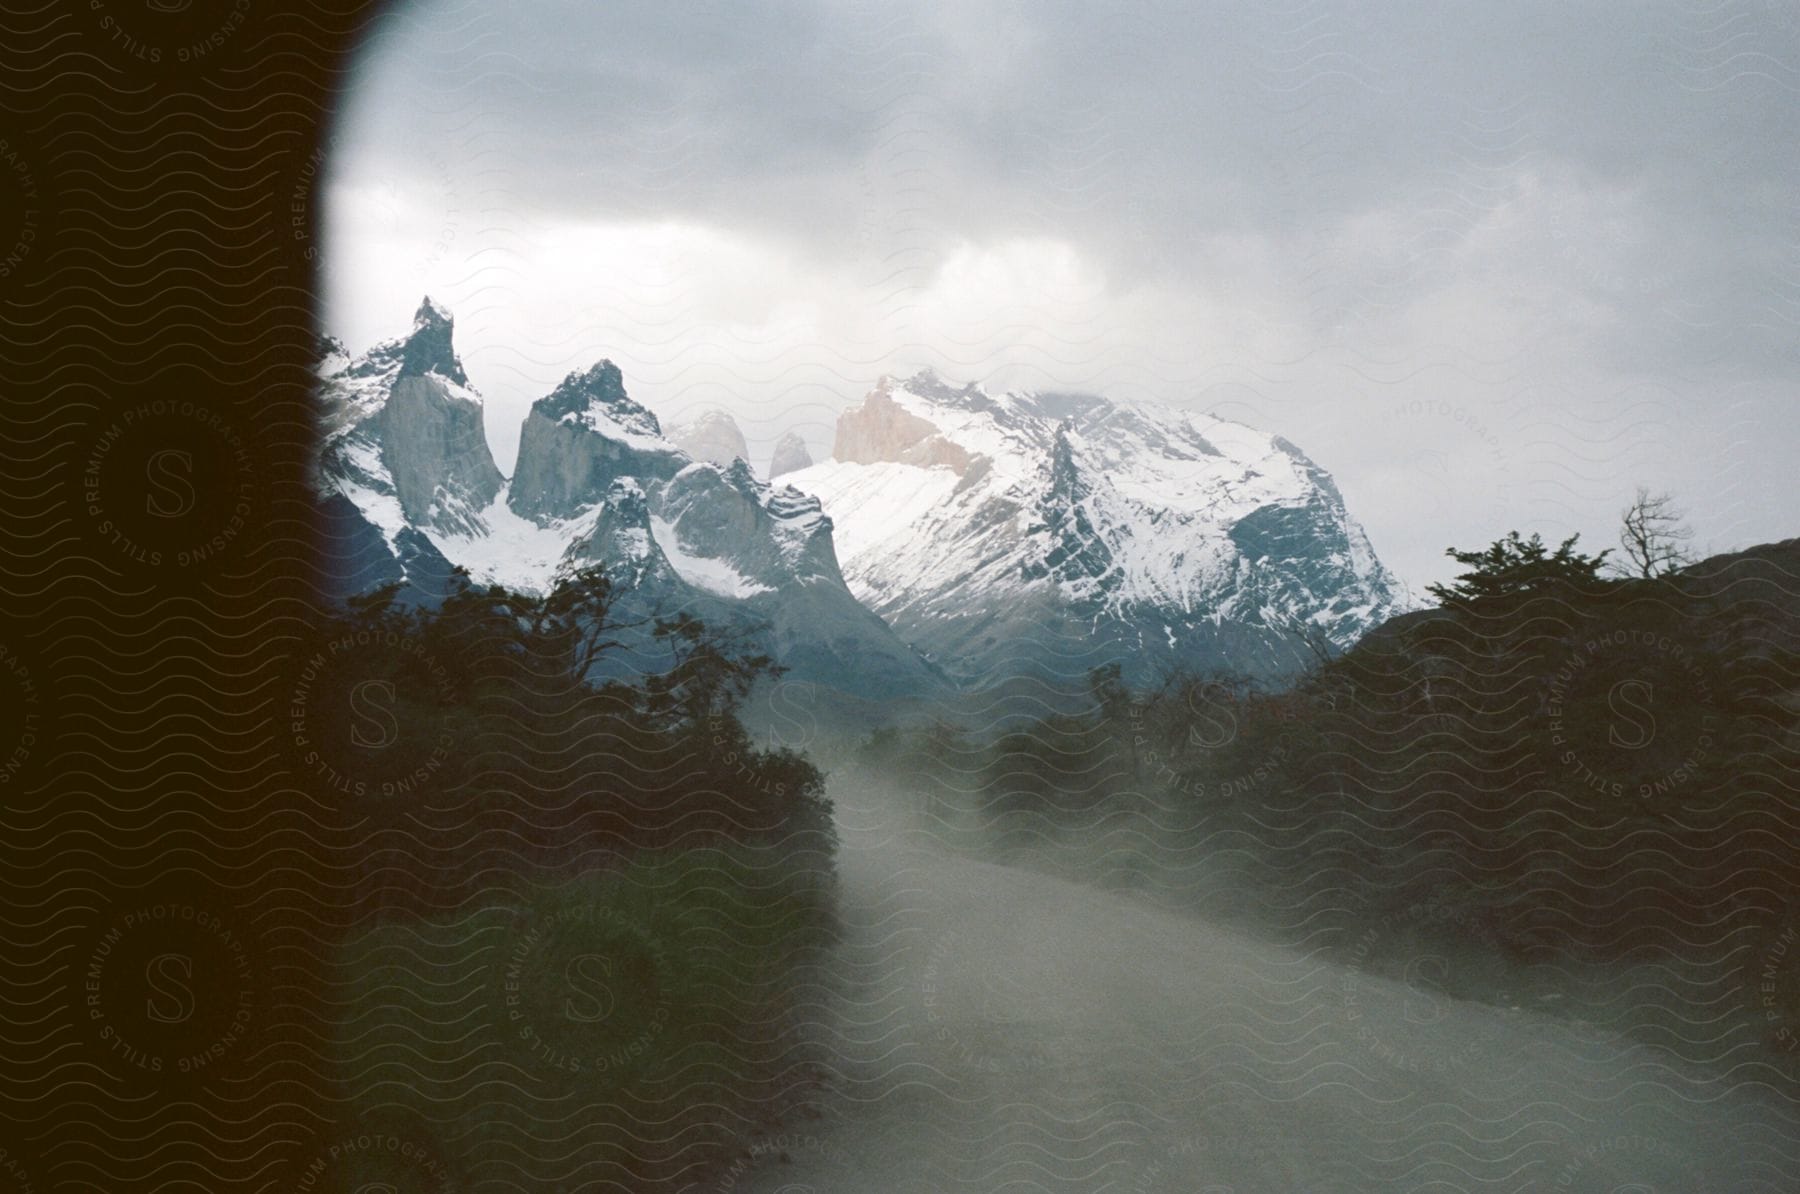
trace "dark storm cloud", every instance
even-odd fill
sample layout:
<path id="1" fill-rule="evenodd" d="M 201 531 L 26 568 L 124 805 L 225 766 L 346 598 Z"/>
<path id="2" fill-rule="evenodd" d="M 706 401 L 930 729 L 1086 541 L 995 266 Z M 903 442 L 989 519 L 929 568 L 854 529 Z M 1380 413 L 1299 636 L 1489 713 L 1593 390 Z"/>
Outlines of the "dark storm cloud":
<path id="1" fill-rule="evenodd" d="M 358 65 L 359 84 L 346 107 L 339 179 L 458 189 L 467 268 L 447 282 L 479 296 L 512 226 L 684 221 L 772 244 L 827 310 L 863 294 L 884 313 L 936 285 L 960 248 L 1031 240 L 1074 246 L 1089 279 L 1122 302 L 1096 336 L 1145 323 L 1146 310 L 1195 311 L 1194 346 L 1161 340 L 1132 349 L 1151 363 L 1127 378 L 1158 398 L 1200 394 L 1241 418 L 1343 419 L 1329 461 L 1352 490 L 1391 483 L 1393 426 L 1350 411 L 1345 394 L 1385 403 L 1398 377 L 1522 440 L 1501 472 L 1520 475 L 1533 424 L 1506 404 L 1649 392 L 1667 395 L 1668 460 L 1717 431 L 1705 413 L 1730 402 L 1736 426 L 1790 426 L 1800 338 L 1800 9 L 1788 0 L 1261 4 L 989 0 L 668 4 L 553 1 L 502 6 L 426 2 L 398 10 Z M 867 339 L 820 349 L 845 378 L 888 346 Z M 1589 460 L 1547 464 L 1539 494 L 1567 494 L 1570 469 L 1602 487 Z M 1613 502 L 1598 496 L 1551 501 L 1553 517 L 1579 523 Z M 1731 451 L 1776 475 L 1775 448 L 1754 435 Z M 946 354 L 983 377 L 969 347 L 988 332 L 950 334 Z M 1252 376 L 1220 391 L 1209 369 L 1240 362 Z M 668 301 L 619 283 L 623 308 Z M 1496 522 L 1497 499 L 1467 518 L 1471 528 Z M 659 328 L 649 347 L 676 342 L 680 330 Z M 1047 381 L 1088 385 L 1092 372 Z"/>
<path id="2" fill-rule="evenodd" d="M 1786 278 L 1800 149 L 1795 43 L 1800 21 L 1756 0 L 1731 6 L 1539 3 L 1328 4 L 1308 7 L 1099 3 L 623 4 L 561 0 L 491 11 L 429 5 L 402 12 L 407 51 L 381 85 L 397 98 L 382 119 L 415 134 L 437 109 L 453 117 L 472 102 L 501 117 L 536 204 L 574 217 L 677 215 L 769 231 L 826 257 L 853 244 L 871 185 L 903 189 L 911 244 L 930 250 L 959 237 L 1051 229 L 1105 255 L 1117 279 L 1204 269 L 1209 237 L 1245 234 L 1298 250 L 1359 212 L 1396 206 L 1411 211 L 1421 269 L 1436 241 L 1455 238 L 1508 198 L 1519 172 L 1564 171 L 1580 185 L 1637 193 L 1645 225 L 1624 230 L 1616 262 L 1583 264 L 1601 251 L 1567 247 L 1582 283 L 1604 291 L 1621 265 L 1657 282 L 1605 296 L 1637 316 L 1672 292 L 1735 328 L 1743 351 L 1770 349 L 1744 330 L 1778 267 Z M 1339 290 L 1356 295 L 1394 281 L 1327 259 Z M 399 136 L 378 141 L 422 148 L 436 137 Z M 1643 346 L 1667 356 L 1666 335 Z M 1323 316 L 1347 300 L 1323 296 Z"/>

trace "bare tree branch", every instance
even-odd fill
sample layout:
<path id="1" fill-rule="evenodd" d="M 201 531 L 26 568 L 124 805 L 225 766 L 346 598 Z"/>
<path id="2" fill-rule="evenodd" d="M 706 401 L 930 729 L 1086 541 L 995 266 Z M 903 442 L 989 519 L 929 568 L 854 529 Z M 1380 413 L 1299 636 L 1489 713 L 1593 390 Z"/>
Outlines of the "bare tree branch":
<path id="1" fill-rule="evenodd" d="M 1621 514 L 1620 543 L 1626 562 L 1618 567 L 1621 574 L 1647 579 L 1667 574 L 1693 561 L 1693 556 L 1684 544 L 1693 537 L 1693 530 L 1684 524 L 1685 513 L 1676 506 L 1672 495 L 1666 492 L 1652 494 L 1647 487 L 1639 486 L 1631 503 Z"/>

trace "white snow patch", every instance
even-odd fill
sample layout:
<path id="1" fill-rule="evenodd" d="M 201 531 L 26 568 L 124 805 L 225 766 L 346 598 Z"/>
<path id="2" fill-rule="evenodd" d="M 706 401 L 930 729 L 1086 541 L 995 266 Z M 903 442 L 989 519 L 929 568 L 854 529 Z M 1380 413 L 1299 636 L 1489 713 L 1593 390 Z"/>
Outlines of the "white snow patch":
<path id="1" fill-rule="evenodd" d="M 772 590 L 767 586 L 758 584 L 746 577 L 726 561 L 695 555 L 687 551 L 680 542 L 674 524 L 654 516 L 650 519 L 653 536 L 676 573 L 686 582 L 696 587 L 722 596 L 739 599 Z"/>
<path id="2" fill-rule="evenodd" d="M 341 494 L 357 508 L 365 518 L 379 530 L 390 548 L 397 550 L 397 536 L 408 524 L 398 498 L 391 492 L 385 493 L 351 479 L 338 477 L 327 482 L 327 489 Z"/>
<path id="3" fill-rule="evenodd" d="M 1143 606 L 1161 609 L 1175 626 L 1195 617 L 1218 621 L 1236 594 L 1253 586 L 1253 562 L 1244 558 L 1230 531 L 1260 509 L 1301 507 L 1318 500 L 1321 490 L 1309 467 L 1272 434 L 1206 414 L 1146 403 L 1104 401 L 1066 404 L 1069 414 L 1058 417 L 1033 396 L 957 390 L 928 375 L 905 381 L 884 378 L 878 390 L 971 454 L 972 465 L 962 478 L 947 467 L 829 461 L 783 476 L 782 480 L 819 498 L 832 523 L 838 558 L 853 593 L 883 616 L 943 617 L 947 611 L 1002 605 L 1041 585 L 1047 560 L 1064 560 L 1053 577 L 1064 600 L 1098 601 L 1122 617 Z M 1335 587 L 1377 596 L 1388 583 L 1355 522 L 1343 517 L 1336 527 L 1350 542 Z M 1066 438 L 1078 490 L 1079 520 L 1059 509 L 1071 497 L 1052 488 L 1058 438 Z M 1087 539 L 1081 557 L 1065 557 L 1061 538 L 1072 533 Z M 1325 601 L 1332 593 L 1306 594 L 1302 604 Z M 1046 507 L 1052 507 L 1054 531 L 1043 524 Z"/>
<path id="4" fill-rule="evenodd" d="M 572 518 L 542 526 L 513 512 L 506 502 L 511 483 L 502 486 L 491 503 L 479 515 L 489 530 L 486 535 L 466 536 L 429 532 L 431 539 L 447 559 L 468 569 L 477 584 L 498 584 L 515 591 L 545 593 L 552 587 L 555 574 L 570 544 L 584 537 L 592 528 L 603 506 L 591 506 Z"/>
<path id="5" fill-rule="evenodd" d="M 646 427 L 623 422 L 599 402 L 591 402 L 584 409 L 563 414 L 558 422 L 582 427 L 622 444 L 635 451 L 681 454 L 679 449 L 669 440 Z"/>
<path id="6" fill-rule="evenodd" d="M 961 479 L 950 468 L 942 466 L 926 468 L 900 463 L 855 464 L 832 460 L 783 476 L 782 483 L 816 497 L 833 521 L 833 542 L 841 566 L 850 567 L 861 555 L 879 548 L 891 537 L 912 536 L 914 528 L 947 500 Z"/>

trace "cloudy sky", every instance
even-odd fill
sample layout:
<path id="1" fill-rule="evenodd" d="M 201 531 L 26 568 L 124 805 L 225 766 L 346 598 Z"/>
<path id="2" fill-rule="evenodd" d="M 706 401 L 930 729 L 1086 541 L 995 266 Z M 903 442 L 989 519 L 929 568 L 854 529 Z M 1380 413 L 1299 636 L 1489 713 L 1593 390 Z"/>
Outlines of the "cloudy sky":
<path id="1" fill-rule="evenodd" d="M 357 59 L 340 110 L 327 192 L 325 325 L 357 349 L 402 330 L 424 292 L 452 307 L 471 380 L 485 393 L 495 457 L 509 471 L 524 410 L 568 371 L 609 355 L 664 422 L 720 407 L 739 418 L 760 467 L 774 438 L 791 428 L 828 455 L 835 416 L 883 374 L 924 368 L 998 388 L 1082 389 L 1184 405 L 1283 433 L 1331 471 L 1386 562 L 1416 585 L 1447 574 L 1446 545 L 1480 546 L 1513 527 L 1611 544 L 1618 510 L 1638 483 L 1675 491 L 1702 546 L 1720 550 L 1800 533 L 1800 205 L 1800 4 L 1787 0 L 1232 3 L 969 0 L 418 3 L 397 6 Z"/>

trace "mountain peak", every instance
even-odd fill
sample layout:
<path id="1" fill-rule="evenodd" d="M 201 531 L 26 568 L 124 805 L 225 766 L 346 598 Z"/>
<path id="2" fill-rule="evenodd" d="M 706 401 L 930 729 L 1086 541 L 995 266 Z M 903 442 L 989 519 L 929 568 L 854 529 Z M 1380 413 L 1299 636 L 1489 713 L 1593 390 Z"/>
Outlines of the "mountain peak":
<path id="1" fill-rule="evenodd" d="M 747 460 L 748 448 L 742 432 L 731 415 L 723 410 L 711 410 L 679 424 L 668 431 L 668 437 L 691 457 L 728 468 L 737 460 Z"/>
<path id="2" fill-rule="evenodd" d="M 615 478 L 661 479 L 670 476 L 687 460 L 664 436 L 656 415 L 627 395 L 619 366 L 604 358 L 585 371 L 572 371 L 549 393 L 534 402 L 522 427 L 518 461 L 507 502 L 516 513 L 546 526 L 552 520 L 570 518 L 602 498 Z"/>
<path id="3" fill-rule="evenodd" d="M 725 468 L 725 476 L 738 488 L 743 489 L 761 484 L 755 476 L 754 471 L 744 457 L 740 456 L 733 459 Z"/>
<path id="4" fill-rule="evenodd" d="M 559 386 L 559 390 L 574 387 L 592 396 L 612 401 L 629 400 L 623 384 L 622 370 L 609 358 L 603 358 L 585 371 L 571 371 Z"/>
<path id="5" fill-rule="evenodd" d="M 322 334 L 318 339 L 313 352 L 315 369 L 321 376 L 328 376 L 345 368 L 352 360 L 350 352 L 342 340 L 334 335 Z"/>
<path id="6" fill-rule="evenodd" d="M 587 421 L 602 430 L 601 423 L 616 423 L 626 430 L 647 436 L 658 437 L 663 433 L 654 413 L 630 398 L 624 387 L 621 368 L 609 359 L 602 359 L 585 371 L 571 371 L 551 392 L 534 403 L 532 408 L 552 420 Z M 589 417 L 596 414 L 605 416 L 598 423 Z"/>
<path id="7" fill-rule="evenodd" d="M 811 467 L 814 462 L 804 440 L 795 432 L 789 431 L 778 440 L 774 447 L 767 475 L 771 481 L 784 474 Z"/>
<path id="8" fill-rule="evenodd" d="M 407 604 L 441 601 L 452 566 L 465 567 L 472 581 L 543 594 L 575 570 L 600 566 L 634 615 L 617 629 L 628 649 L 608 658 L 620 669 L 666 667 L 667 648 L 654 629 L 654 618 L 685 610 L 799 676 L 864 697 L 914 696 L 939 690 L 939 676 L 847 590 L 838 566 L 829 522 L 815 497 L 759 482 L 742 450 L 718 464 L 695 460 L 664 437 L 656 415 L 627 396 L 621 367 L 607 358 L 570 373 L 532 404 L 520 429 L 516 468 L 510 482 L 500 475 L 487 448 L 484 408 L 472 387 L 453 384 L 452 315 L 426 298 L 407 333 L 382 341 L 349 365 L 338 342 L 320 342 L 321 445 L 310 479 L 325 506 L 335 547 L 329 579 L 334 592 L 348 595 L 399 579 Z M 698 424 L 742 438 L 730 417 L 716 412 Z"/>
<path id="9" fill-rule="evenodd" d="M 454 319 L 447 309 L 425 296 L 414 317 L 412 330 L 404 342 L 399 377 L 436 373 L 464 387 L 469 384 L 453 346 Z"/>
<path id="10" fill-rule="evenodd" d="M 818 497 L 835 526 L 842 570 L 851 587 L 913 644 L 977 685 L 1041 667 L 1041 679 L 1067 678 L 1071 659 L 1120 660 L 1137 681 L 1150 682 L 1163 666 L 1234 667 L 1258 675 L 1284 674 L 1299 660 L 1283 627 L 1296 616 L 1321 627 L 1341 646 L 1394 609 L 1399 593 L 1328 476 L 1281 438 L 1182 410 L 1070 391 L 989 396 L 978 385 L 956 388 L 930 372 L 881 386 L 839 418 L 832 460 L 783 480 Z"/>
<path id="11" fill-rule="evenodd" d="M 970 463 L 970 452 L 944 435 L 941 427 L 912 409 L 919 406 L 928 414 L 934 413 L 933 400 L 912 388 L 916 378 L 900 385 L 898 400 L 884 377 L 859 405 L 842 412 L 838 417 L 832 455 L 837 461 L 859 463 L 897 462 L 923 467 L 946 465 L 961 475 Z"/>
<path id="12" fill-rule="evenodd" d="M 449 325 L 453 323 L 453 315 L 446 307 L 425 295 L 419 308 L 415 312 L 413 325 L 416 330 L 423 326 L 439 324 Z"/>
<path id="13" fill-rule="evenodd" d="M 907 378 L 898 382 L 899 389 L 936 403 L 960 409 L 987 411 L 995 408 L 994 400 L 979 383 L 970 383 L 959 387 L 948 381 L 932 366 L 926 366 Z"/>

